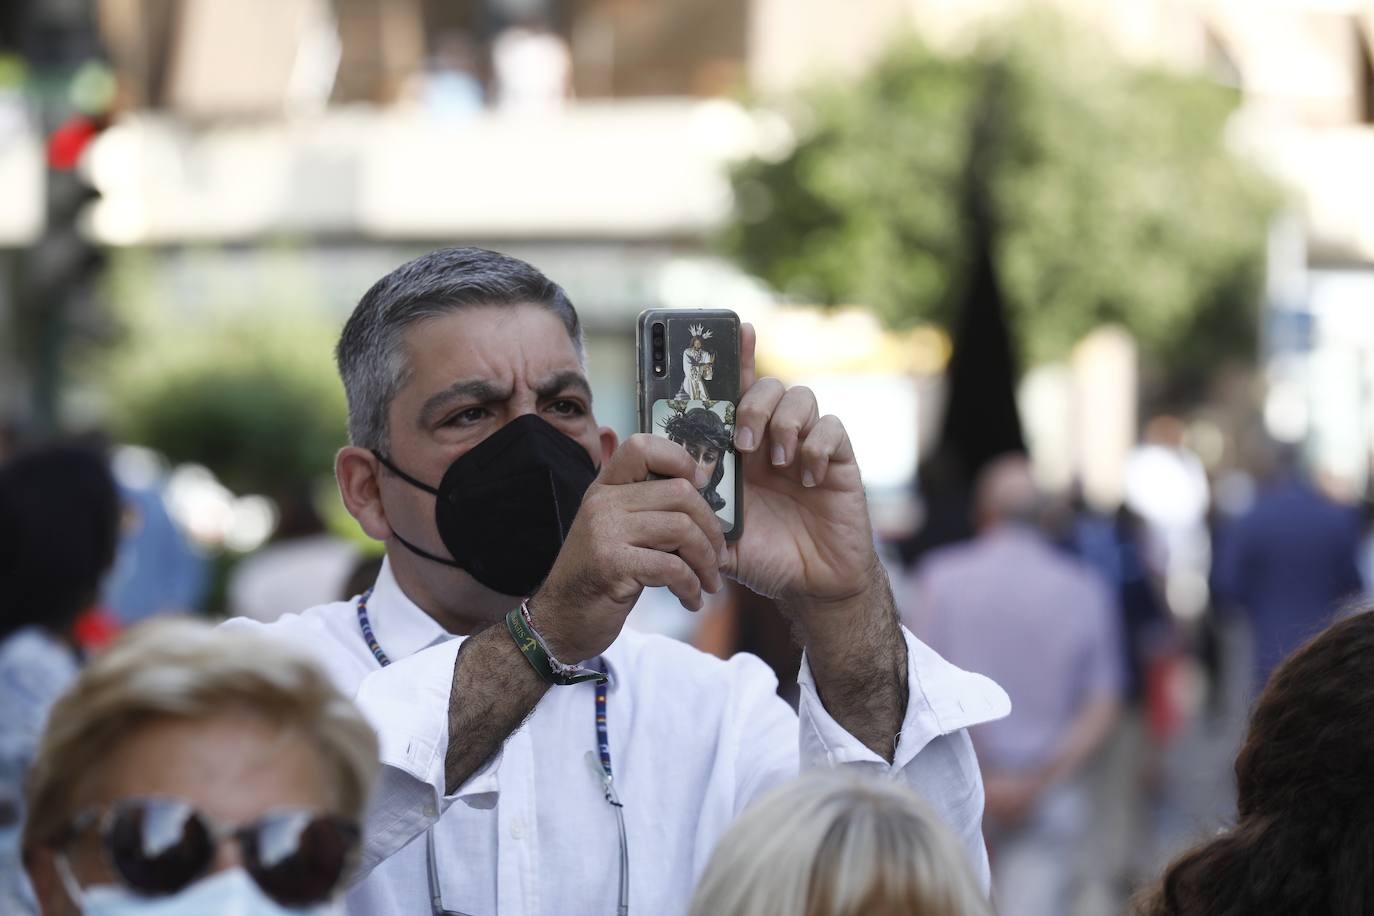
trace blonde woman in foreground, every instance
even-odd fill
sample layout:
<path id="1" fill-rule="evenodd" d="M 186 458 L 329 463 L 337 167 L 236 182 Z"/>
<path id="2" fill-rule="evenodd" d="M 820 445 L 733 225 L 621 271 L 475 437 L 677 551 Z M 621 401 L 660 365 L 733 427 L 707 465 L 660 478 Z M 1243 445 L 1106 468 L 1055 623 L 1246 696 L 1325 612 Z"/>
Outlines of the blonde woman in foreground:
<path id="1" fill-rule="evenodd" d="M 690 916 L 991 916 L 991 911 L 967 865 L 963 849 L 923 801 L 901 786 L 839 770 L 812 772 L 766 796 L 744 814 L 720 841 L 700 882 L 691 905 Z"/>
<path id="2" fill-rule="evenodd" d="M 366 720 L 313 664 L 254 634 L 221 630 L 191 620 L 166 620 L 137 626 L 89 664 L 53 708 L 31 772 L 23 852 L 43 916 L 183 916 L 276 916 L 333 914 L 358 851 L 361 814 L 378 769 L 376 739 Z"/>

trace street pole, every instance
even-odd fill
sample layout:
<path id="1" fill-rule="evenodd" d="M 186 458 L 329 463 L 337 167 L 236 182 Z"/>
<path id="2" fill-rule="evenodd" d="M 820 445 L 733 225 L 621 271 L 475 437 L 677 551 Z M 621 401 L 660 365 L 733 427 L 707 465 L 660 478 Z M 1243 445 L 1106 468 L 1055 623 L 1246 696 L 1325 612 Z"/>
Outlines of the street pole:
<path id="1" fill-rule="evenodd" d="M 95 193 L 77 169 L 81 153 L 103 123 L 104 112 L 83 111 L 84 101 L 73 91 L 83 70 L 101 62 L 101 50 L 92 0 L 27 0 L 18 16 L 19 49 L 27 64 L 29 98 L 47 147 L 46 188 L 46 225 L 40 237 L 26 253 L 18 312 L 22 312 L 20 353 L 27 349 L 31 378 L 31 413 L 36 434 L 47 435 L 60 431 L 67 353 L 73 316 L 92 293 L 102 260 L 98 248 L 86 238 L 81 223 L 82 212 Z"/>

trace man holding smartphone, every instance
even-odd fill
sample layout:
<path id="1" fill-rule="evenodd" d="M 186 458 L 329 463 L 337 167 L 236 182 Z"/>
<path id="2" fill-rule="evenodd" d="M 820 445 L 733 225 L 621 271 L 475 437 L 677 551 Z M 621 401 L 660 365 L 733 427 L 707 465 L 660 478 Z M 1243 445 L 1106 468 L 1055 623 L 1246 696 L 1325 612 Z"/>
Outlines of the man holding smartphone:
<path id="1" fill-rule="evenodd" d="M 982 785 L 966 727 L 1007 714 L 1007 697 L 994 683 L 947 664 L 901 627 L 873 542 L 859 470 L 843 424 L 819 413 L 812 392 L 754 375 L 754 330 L 741 330 L 741 391 L 733 436 L 745 482 L 744 533 L 728 545 L 700 489 L 710 480 L 681 444 L 643 433 L 624 441 L 594 420 L 577 315 L 562 289 L 526 263 L 481 248 L 439 250 L 393 270 L 365 294 L 340 336 L 338 360 L 349 402 L 351 444 L 337 454 L 336 474 L 345 504 L 367 534 L 387 544 L 387 560 L 375 587 L 362 597 L 287 616 L 266 629 L 311 648 L 378 727 L 385 772 L 369 818 L 362 875 L 347 902 L 358 914 L 607 912 L 682 913 L 717 838 L 752 799 L 805 767 L 845 764 L 898 779 L 926 798 L 959 835 L 986 886 L 987 863 L 981 837 Z M 625 618 L 645 587 L 666 586 L 692 611 L 728 577 L 785 605 L 805 646 L 799 717 L 776 694 L 772 673 L 750 655 L 721 661 L 671 640 L 623 630 Z"/>

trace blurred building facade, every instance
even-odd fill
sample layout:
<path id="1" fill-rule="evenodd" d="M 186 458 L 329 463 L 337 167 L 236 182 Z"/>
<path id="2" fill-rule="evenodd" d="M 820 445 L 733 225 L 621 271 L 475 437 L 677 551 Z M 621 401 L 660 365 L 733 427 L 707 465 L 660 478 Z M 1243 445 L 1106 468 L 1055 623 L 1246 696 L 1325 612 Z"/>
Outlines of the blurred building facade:
<path id="1" fill-rule="evenodd" d="M 342 317 L 366 284 L 406 256 L 441 244 L 486 243 L 529 258 L 567 285 L 588 318 L 598 393 L 610 420 L 625 431 L 631 421 L 629 317 L 650 306 L 728 306 L 754 318 L 769 312 L 772 296 L 711 253 L 707 241 L 731 211 L 726 166 L 737 157 L 786 147 L 788 134 L 782 120 L 748 112 L 733 99 L 741 91 L 767 101 L 820 78 L 861 73 L 898 30 L 910 28 L 951 47 L 972 39 L 980 22 L 1023 5 L 1015 0 L 552 0 L 98 0 L 99 25 L 119 81 L 122 118 L 101 138 L 89 165 L 104 196 L 91 214 L 90 229 L 108 244 L 156 251 L 163 283 L 181 294 L 210 282 L 265 283 L 283 239 L 297 246 L 322 308 Z M 1374 431 L 1374 324 L 1365 313 L 1374 284 L 1374 79 L 1374 4 L 1348 0 L 1055 0 L 1132 57 L 1210 74 L 1241 89 L 1245 102 L 1233 125 L 1234 141 L 1295 189 L 1296 210 L 1275 232 L 1264 356 L 1271 386 L 1269 425 L 1283 437 L 1307 439 L 1353 486 L 1364 485 Z M 11 126 L 0 154 L 0 246 L 20 247 L 37 231 L 41 160 L 37 139 Z M 541 70 L 549 98 L 535 111 L 506 104 L 506 87 Z M 1123 455 L 1124 441 L 1109 446 L 1044 445 L 1072 456 L 1095 449 Z M 1067 374 L 1088 391 L 1099 387 L 1081 367 Z M 1132 405 L 1089 405 L 1112 416 Z M 1128 370 L 1115 363 L 1101 370 L 1117 380 Z"/>

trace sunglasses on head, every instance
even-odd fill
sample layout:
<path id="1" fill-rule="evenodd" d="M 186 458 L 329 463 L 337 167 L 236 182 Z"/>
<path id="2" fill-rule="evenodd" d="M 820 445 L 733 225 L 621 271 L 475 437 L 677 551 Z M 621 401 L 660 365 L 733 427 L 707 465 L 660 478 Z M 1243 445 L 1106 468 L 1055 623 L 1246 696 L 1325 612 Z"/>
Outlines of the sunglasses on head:
<path id="1" fill-rule="evenodd" d="M 333 815 L 302 809 L 277 809 L 250 823 L 236 826 L 223 825 L 197 810 L 186 800 L 163 797 L 126 798 L 105 808 L 87 810 L 74 818 L 67 841 L 95 825 L 105 857 L 121 881 L 135 892 L 152 897 L 174 894 L 211 871 L 219 845 L 228 838 L 237 842 L 244 868 L 266 895 L 285 907 L 308 906 L 328 901 L 341 884 L 359 843 L 360 831 L 355 822 Z"/>

